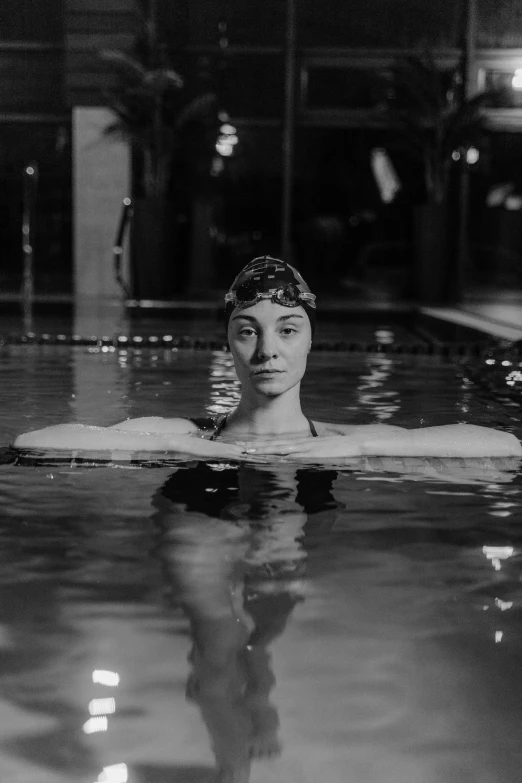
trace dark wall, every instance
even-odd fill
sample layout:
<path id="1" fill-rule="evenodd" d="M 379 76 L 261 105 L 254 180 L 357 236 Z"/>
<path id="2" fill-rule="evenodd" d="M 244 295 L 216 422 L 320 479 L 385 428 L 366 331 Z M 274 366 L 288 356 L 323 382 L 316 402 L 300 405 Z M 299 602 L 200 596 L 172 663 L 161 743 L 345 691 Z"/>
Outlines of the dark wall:
<path id="1" fill-rule="evenodd" d="M 431 46 L 450 47 L 459 45 L 465 0 L 439 0 L 435 3 L 423 0 L 325 0 L 297 0 L 298 41 L 300 46 L 317 47 L 415 47 L 423 43 Z M 284 40 L 285 12 L 286 2 L 280 0 L 190 0 L 190 34 L 193 41 L 203 44 L 216 43 L 217 27 L 220 20 L 227 20 L 230 45 L 255 44 L 269 46 L 282 45 Z M 522 6 L 519 0 L 477 0 L 478 36 L 477 44 L 482 47 L 522 47 Z M 174 17 L 178 4 L 167 0 L 162 0 L 165 18 Z"/>
<path id="2" fill-rule="evenodd" d="M 3 0 L 0 4 L 0 112 L 20 112 L 24 113 L 39 112 L 56 112 L 63 108 L 63 0 Z"/>
<path id="3" fill-rule="evenodd" d="M 64 0 L 3 0 L 0 4 L 0 41 L 40 41 L 61 43 L 63 35 L 63 14 Z"/>
<path id="4" fill-rule="evenodd" d="M 35 217 L 36 285 L 38 292 L 65 290 L 70 286 L 70 123 L 64 95 L 64 0 L 3 0 L 0 4 L 0 292 L 16 291 L 20 286 L 22 254 L 21 230 L 23 195 L 23 169 L 33 161 L 38 165 L 38 205 Z"/>
<path id="5" fill-rule="evenodd" d="M 0 122 L 0 293 L 18 290 L 21 282 L 22 250 L 23 169 L 31 162 L 36 162 L 38 166 L 37 203 L 34 215 L 36 292 L 41 293 L 70 291 L 71 282 L 71 167 L 68 123 L 40 122 Z"/>
<path id="6" fill-rule="evenodd" d="M 326 0 L 320 3 L 315 0 L 298 0 L 297 7 L 298 38 L 300 46 L 346 46 L 355 47 L 384 46 L 388 47 L 417 45 L 422 38 L 432 45 L 454 46 L 457 42 L 461 4 L 453 0 L 440 0 L 436 4 L 421 0 Z M 190 7 L 190 29 L 192 39 L 200 43 L 215 44 L 217 27 L 220 20 L 226 20 L 231 44 L 283 45 L 284 40 L 286 3 L 282 0 L 192 0 Z M 169 0 L 163 0 L 166 7 Z"/>
<path id="7" fill-rule="evenodd" d="M 136 0 L 64 0 L 65 54 L 65 88 L 66 98 L 69 105 L 101 105 L 103 88 L 108 85 L 107 69 L 98 56 L 100 49 L 130 48 L 136 31 L 139 8 Z"/>
<path id="8" fill-rule="evenodd" d="M 456 0 L 439 0 L 433 3 L 422 0 L 359 0 L 329 0 L 319 3 L 314 0 L 303 0 L 299 4 L 298 29 L 301 46 L 395 47 L 414 47 L 423 42 L 430 46 L 449 47 L 457 45 L 459 41 L 462 4 Z"/>
<path id="9" fill-rule="evenodd" d="M 477 45 L 483 47 L 503 48 L 512 47 L 522 47 L 522 6 L 519 0 L 478 0 L 477 7 Z"/>

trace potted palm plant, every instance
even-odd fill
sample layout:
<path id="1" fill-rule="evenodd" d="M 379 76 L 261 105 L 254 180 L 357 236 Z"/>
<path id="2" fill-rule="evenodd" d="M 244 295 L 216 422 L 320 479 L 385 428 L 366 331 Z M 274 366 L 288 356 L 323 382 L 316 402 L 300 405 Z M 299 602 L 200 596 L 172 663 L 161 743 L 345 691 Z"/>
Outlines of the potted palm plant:
<path id="1" fill-rule="evenodd" d="M 455 260 L 456 210 L 450 207 L 450 185 L 457 166 L 466 166 L 469 147 L 480 147 L 485 138 L 485 123 L 483 109 L 494 102 L 495 92 L 482 92 L 469 99 L 465 99 L 460 67 L 444 74 L 437 66 L 431 53 L 427 52 L 422 56 L 409 56 L 401 58 L 393 69 L 393 84 L 392 97 L 388 99 L 386 108 L 393 125 L 399 129 L 403 141 L 408 147 L 422 174 L 424 198 L 414 209 L 414 267 L 412 292 L 416 299 L 426 302 L 440 302 L 451 298 L 451 267 Z"/>
<path id="2" fill-rule="evenodd" d="M 105 103 L 114 113 L 114 120 L 106 129 L 106 134 L 124 139 L 130 145 L 133 161 L 133 185 L 132 268 L 132 290 L 134 298 L 147 299 L 164 299 L 172 295 L 175 284 L 176 207 L 172 201 L 174 169 L 183 161 L 185 149 L 191 147 L 193 135 L 201 138 L 200 127 L 215 123 L 216 95 L 211 91 L 201 91 L 196 94 L 188 87 L 185 79 L 173 68 L 165 46 L 158 41 L 156 25 L 149 21 L 144 23 L 142 32 L 137 38 L 133 51 L 105 50 L 99 53 L 111 74 L 110 85 L 105 92 Z"/>

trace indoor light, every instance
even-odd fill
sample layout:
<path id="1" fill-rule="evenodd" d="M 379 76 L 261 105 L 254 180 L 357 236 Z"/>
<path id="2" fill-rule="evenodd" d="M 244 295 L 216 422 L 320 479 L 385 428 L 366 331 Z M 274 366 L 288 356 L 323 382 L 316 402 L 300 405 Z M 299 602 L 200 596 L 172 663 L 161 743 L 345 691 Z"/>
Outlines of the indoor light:
<path id="1" fill-rule="evenodd" d="M 512 78 L 512 88 L 515 90 L 522 90 L 522 68 L 516 68 L 514 74 Z"/>
<path id="2" fill-rule="evenodd" d="M 477 163 L 479 159 L 480 154 L 478 149 L 472 146 L 467 149 L 466 155 L 466 162 L 471 165 Z"/>

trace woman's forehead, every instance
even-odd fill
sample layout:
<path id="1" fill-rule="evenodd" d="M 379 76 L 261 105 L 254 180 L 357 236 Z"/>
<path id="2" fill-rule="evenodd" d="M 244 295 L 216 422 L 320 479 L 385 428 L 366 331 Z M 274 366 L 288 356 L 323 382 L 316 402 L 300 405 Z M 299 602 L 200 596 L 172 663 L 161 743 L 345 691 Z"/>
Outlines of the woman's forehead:
<path id="1" fill-rule="evenodd" d="M 290 307 L 275 303 L 269 300 L 261 300 L 250 307 L 242 308 L 236 307 L 233 311 L 230 320 L 255 320 L 261 323 L 277 323 L 280 319 L 289 320 L 292 316 L 297 320 L 307 320 L 306 312 L 302 306 Z"/>

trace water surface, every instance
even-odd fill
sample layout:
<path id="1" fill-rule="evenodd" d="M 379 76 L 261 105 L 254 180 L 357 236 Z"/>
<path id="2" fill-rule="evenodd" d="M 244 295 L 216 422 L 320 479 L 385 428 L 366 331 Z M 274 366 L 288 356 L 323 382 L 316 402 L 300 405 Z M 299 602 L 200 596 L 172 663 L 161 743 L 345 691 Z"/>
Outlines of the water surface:
<path id="1" fill-rule="evenodd" d="M 521 476 L 519 460 L 354 460 L 322 468 L 279 461 L 269 464 L 205 463 L 176 459 L 163 466 L 0 465 L 0 772 L 3 779 L 18 783 L 171 782 L 338 783 L 519 783 L 521 762 Z M 3 404 L 0 419 L 3 446 L 21 431 L 65 420 L 109 425 L 129 416 L 217 413 L 232 407 L 239 391 L 228 353 L 134 352 L 10 346 L 0 356 Z M 305 412 L 314 418 L 359 423 L 382 421 L 410 427 L 465 421 L 501 427 L 521 436 L 518 399 L 480 382 L 480 372 L 444 361 L 371 355 L 313 354 L 303 393 Z"/>

